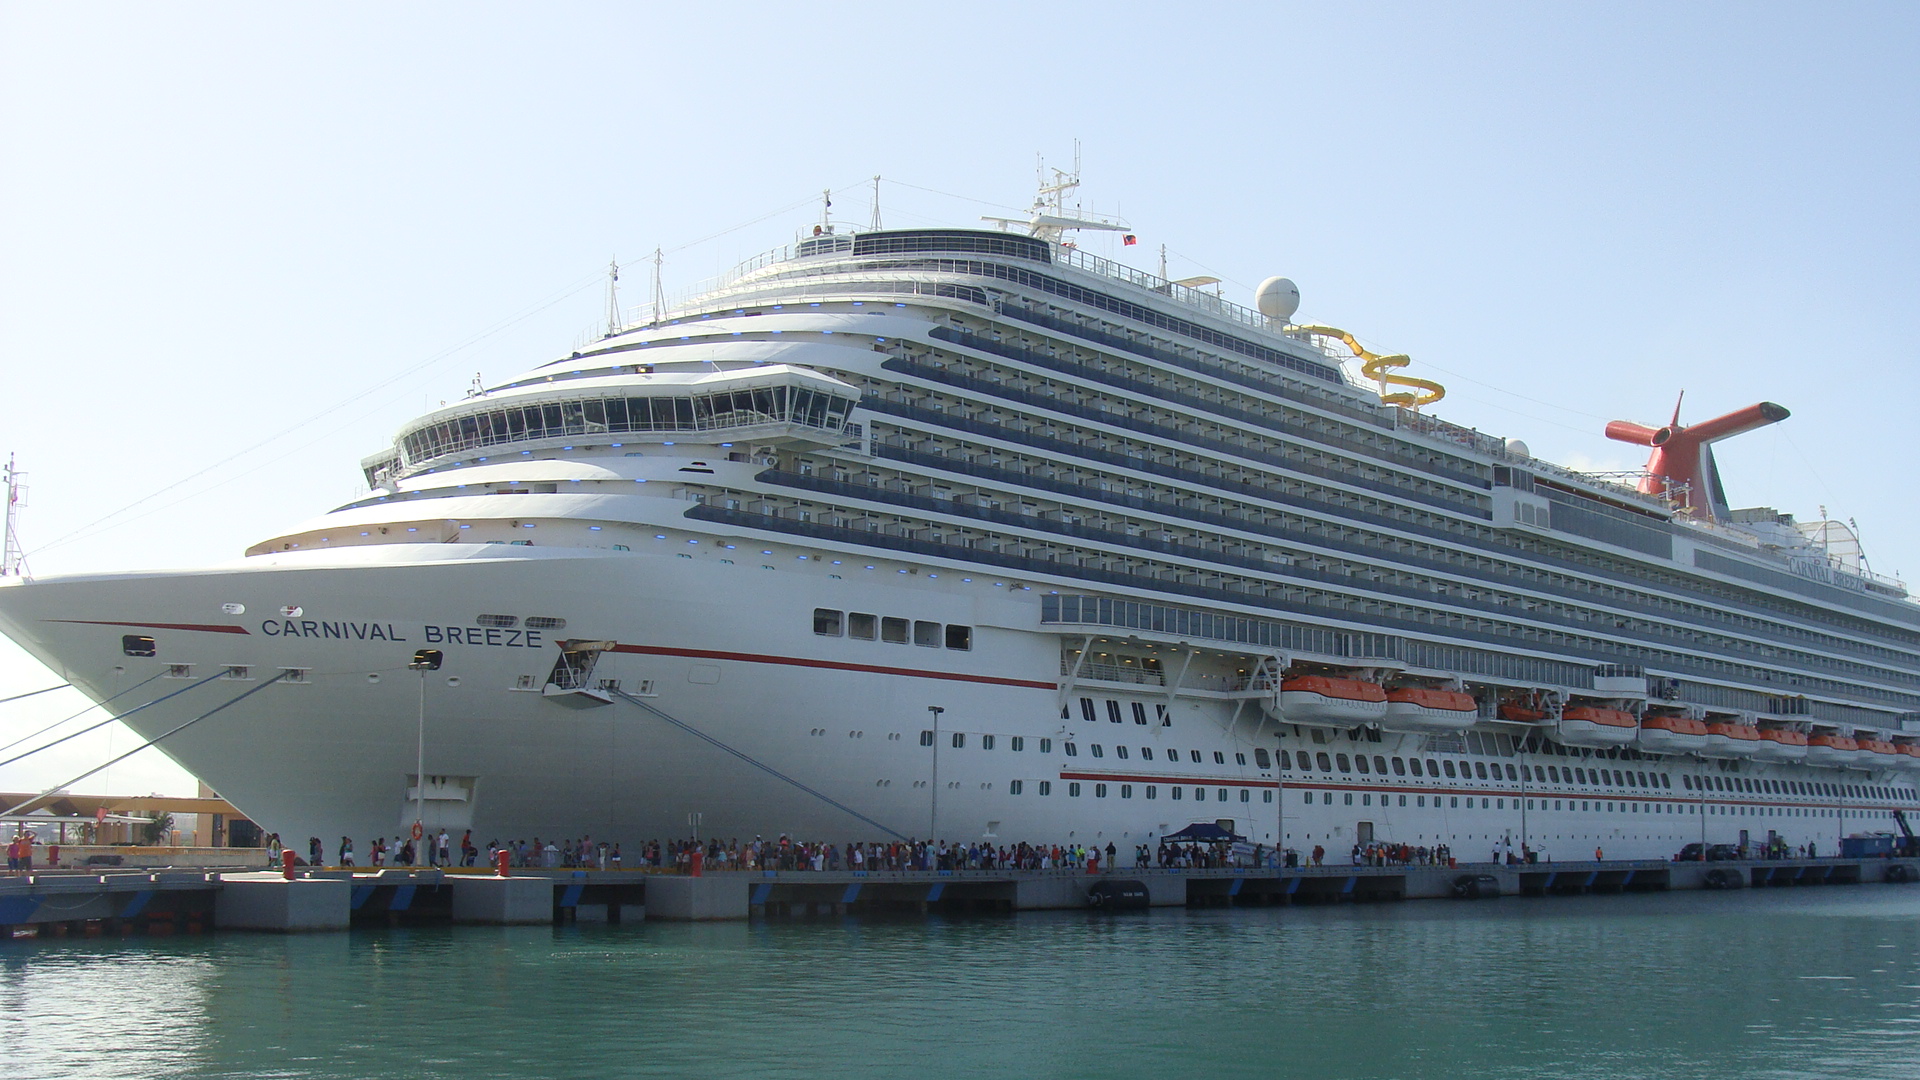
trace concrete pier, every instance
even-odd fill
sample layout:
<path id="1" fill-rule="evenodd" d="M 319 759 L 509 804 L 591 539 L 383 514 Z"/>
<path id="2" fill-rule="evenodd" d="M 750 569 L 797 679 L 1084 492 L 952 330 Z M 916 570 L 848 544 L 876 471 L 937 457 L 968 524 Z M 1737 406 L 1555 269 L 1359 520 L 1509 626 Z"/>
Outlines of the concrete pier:
<path id="1" fill-rule="evenodd" d="M 318 878 L 287 880 L 277 874 L 221 875 L 214 899 L 215 927 L 221 929 L 269 931 L 286 933 L 347 930 L 350 922 L 350 885 L 347 881 Z"/>
<path id="2" fill-rule="evenodd" d="M 769 919 L 846 915 L 1010 913 L 1022 911 L 1088 909 L 1095 884 L 1138 883 L 1149 907 L 1208 907 L 1377 902 L 1446 897 L 1546 896 L 1677 890 L 1719 890 L 1920 882 L 1920 858 L 1699 862 L 1625 861 L 1453 866 L 1327 866 L 1290 869 L 1118 869 L 1090 875 L 1083 870 L 823 871 L 721 871 L 695 877 L 649 871 L 525 870 L 503 879 L 480 871 L 392 868 L 361 872 L 344 869 L 299 870 L 291 881 L 277 873 L 200 871 L 40 872 L 0 877 L 0 942 L 21 934 L 191 933 L 211 928 L 285 933 L 338 931 L 350 928 L 445 923 L 496 925 Z"/>

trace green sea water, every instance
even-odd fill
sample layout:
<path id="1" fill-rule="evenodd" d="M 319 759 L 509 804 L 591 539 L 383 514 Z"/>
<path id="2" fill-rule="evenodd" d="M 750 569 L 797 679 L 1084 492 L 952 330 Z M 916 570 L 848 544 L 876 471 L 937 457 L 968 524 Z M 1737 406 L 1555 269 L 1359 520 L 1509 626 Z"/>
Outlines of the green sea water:
<path id="1" fill-rule="evenodd" d="M 254 935 L 0 942 L 0 1076 L 245 1078 L 946 1077 L 1661 1078 L 1920 1077 L 1920 885 L 1326 907 L 885 920 L 828 919 L 752 924 L 403 929 L 292 937 Z"/>

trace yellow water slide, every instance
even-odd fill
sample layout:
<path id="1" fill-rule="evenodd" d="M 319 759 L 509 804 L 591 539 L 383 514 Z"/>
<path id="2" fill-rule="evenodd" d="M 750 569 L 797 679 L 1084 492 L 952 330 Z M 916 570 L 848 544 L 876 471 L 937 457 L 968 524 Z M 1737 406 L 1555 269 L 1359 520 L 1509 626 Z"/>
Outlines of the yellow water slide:
<path id="1" fill-rule="evenodd" d="M 1362 375 L 1380 384 L 1380 396 L 1383 403 L 1417 409 L 1441 400 L 1445 395 L 1445 388 L 1438 383 L 1397 373 L 1394 369 L 1403 368 L 1411 363 L 1410 357 L 1404 354 L 1379 355 L 1367 350 L 1347 331 L 1325 325 L 1300 325 L 1287 328 L 1293 332 L 1304 332 L 1334 339 L 1345 345 L 1361 363 Z M 1387 392 L 1388 385 L 1410 387 L 1408 391 Z"/>

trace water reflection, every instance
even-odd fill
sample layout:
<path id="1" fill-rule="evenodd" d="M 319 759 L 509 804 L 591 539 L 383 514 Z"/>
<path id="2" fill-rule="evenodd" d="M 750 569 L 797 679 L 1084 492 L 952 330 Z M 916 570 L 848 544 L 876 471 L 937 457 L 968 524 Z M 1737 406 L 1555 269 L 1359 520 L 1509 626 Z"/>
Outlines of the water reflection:
<path id="1" fill-rule="evenodd" d="M 1920 889 L 1867 886 L 1849 889 L 1190 912 L 1104 917 L 1070 913 L 982 919 L 395 931 L 349 935 L 17 943 L 0 950 L 0 1046 L 17 1076 L 351 1077 L 822 1076 L 1113 1077 L 1800 1077 L 1910 1075 L 1920 1053 Z"/>

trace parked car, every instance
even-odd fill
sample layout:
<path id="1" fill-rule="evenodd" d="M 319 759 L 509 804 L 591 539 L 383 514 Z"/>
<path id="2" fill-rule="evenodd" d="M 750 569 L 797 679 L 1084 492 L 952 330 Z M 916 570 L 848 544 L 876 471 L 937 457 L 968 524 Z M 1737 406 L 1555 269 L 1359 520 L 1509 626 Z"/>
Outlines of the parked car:
<path id="1" fill-rule="evenodd" d="M 1742 857 L 1738 846 L 1730 844 L 1715 844 L 1708 847 L 1706 851 L 1706 861 L 1728 861 L 1737 860 Z"/>

